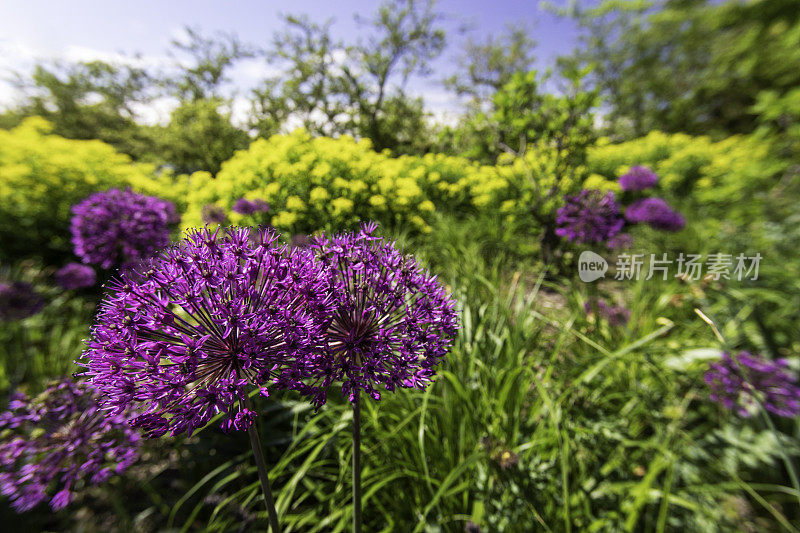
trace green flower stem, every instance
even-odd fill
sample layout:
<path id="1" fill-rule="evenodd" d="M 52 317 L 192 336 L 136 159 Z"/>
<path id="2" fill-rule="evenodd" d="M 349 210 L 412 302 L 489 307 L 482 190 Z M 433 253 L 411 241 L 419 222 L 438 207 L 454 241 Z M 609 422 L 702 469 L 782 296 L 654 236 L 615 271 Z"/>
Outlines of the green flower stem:
<path id="1" fill-rule="evenodd" d="M 280 533 L 280 529 L 277 512 L 275 506 L 270 486 L 266 467 L 259 437 L 255 422 L 247 430 L 253 452 L 268 513 L 270 526 L 273 533 Z M 253 410 L 249 397 L 246 397 L 244 404 L 248 410 Z"/>
<path id="2" fill-rule="evenodd" d="M 360 434 L 360 418 L 359 391 L 355 391 L 355 400 L 353 403 L 353 529 L 354 533 L 361 533 L 361 470 L 360 461 L 361 457 Z"/>

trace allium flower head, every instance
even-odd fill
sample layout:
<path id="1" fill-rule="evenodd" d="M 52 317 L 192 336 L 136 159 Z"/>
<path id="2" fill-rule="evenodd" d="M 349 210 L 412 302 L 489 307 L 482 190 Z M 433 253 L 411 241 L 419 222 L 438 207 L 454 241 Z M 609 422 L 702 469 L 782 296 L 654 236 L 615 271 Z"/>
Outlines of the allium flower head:
<path id="1" fill-rule="evenodd" d="M 667 231 L 678 231 L 685 226 L 685 220 L 682 215 L 673 210 L 663 199 L 652 197 L 642 199 L 635 202 L 628 206 L 625 212 L 625 216 L 627 220 L 633 223 L 646 223 L 656 229 Z"/>
<path id="2" fill-rule="evenodd" d="M 424 388 L 431 380 L 439 363 L 447 353 L 458 326 L 455 303 L 435 277 L 425 271 L 413 256 L 404 256 L 393 244 L 373 235 L 377 225 L 371 223 L 362 225 L 361 231 L 331 237 L 317 236 L 313 246 L 331 277 L 336 296 L 336 307 L 329 319 L 322 352 L 308 359 L 306 372 L 313 380 L 309 390 L 316 404 L 321 405 L 325 400 L 325 387 L 341 381 L 343 394 L 354 402 L 357 391 L 364 391 L 376 399 L 380 398 L 379 385 L 391 392 L 397 387 Z"/>
<path id="3" fill-rule="evenodd" d="M 44 300 L 34 289 L 29 283 L 23 282 L 0 282 L 0 321 L 10 321 L 23 319 L 38 313 L 44 305 Z"/>
<path id="4" fill-rule="evenodd" d="M 222 207 L 214 204 L 207 204 L 202 209 L 201 215 L 204 224 L 210 225 L 215 224 L 221 224 L 225 222 L 227 218 L 225 211 Z"/>
<path id="5" fill-rule="evenodd" d="M 270 208 L 269 204 L 263 200 L 259 199 L 253 200 L 248 200 L 244 198 L 239 198 L 231 209 L 235 212 L 244 215 L 249 215 L 261 212 L 269 212 Z"/>
<path id="6" fill-rule="evenodd" d="M 655 186 L 659 180 L 657 176 L 649 167 L 638 166 L 632 166 L 628 172 L 619 178 L 620 187 L 625 191 L 635 191 L 647 189 Z"/>
<path id="7" fill-rule="evenodd" d="M 56 281 L 59 286 L 67 290 L 78 289 L 93 286 L 96 281 L 96 273 L 91 267 L 78 263 L 73 262 L 66 265 L 57 271 L 55 275 Z"/>
<path id="8" fill-rule="evenodd" d="M 597 190 L 583 190 L 576 196 L 565 196 L 565 206 L 558 209 L 556 222 L 559 226 L 556 230 L 556 234 L 568 240 L 583 244 L 604 242 L 619 232 L 624 225 L 624 221 L 619 212 L 619 208 L 612 192 L 603 193 Z"/>
<path id="9" fill-rule="evenodd" d="M 72 242 L 75 248 L 75 253 L 85 264 L 97 264 L 102 268 L 110 268 L 116 265 L 129 265 L 149 256 L 169 244 L 169 226 L 179 221 L 173 203 L 154 197 L 140 195 L 128 189 L 124 190 L 112 189 L 93 194 L 72 208 L 74 215 L 71 222 Z"/>
<path id="10" fill-rule="evenodd" d="M 103 394 L 104 406 L 118 411 L 134 404 L 141 413 L 132 423 L 147 430 L 149 436 L 187 432 L 204 426 L 216 413 L 225 412 L 222 429 L 247 429 L 256 414 L 242 405 L 251 387 L 259 387 L 266 396 L 265 383 L 279 378 L 285 383 L 297 381 L 300 362 L 317 343 L 325 325 L 319 320 L 332 310 L 331 296 L 323 270 L 310 251 L 291 250 L 279 244 L 273 231 L 245 228 L 190 231 L 183 241 L 136 268 L 122 273 L 121 278 L 110 284 L 110 290 L 104 300 L 83 361 L 88 376 Z"/>
<path id="11" fill-rule="evenodd" d="M 13 394 L 8 410 L 0 415 L 0 433 L 4 434 L 0 446 L 0 492 L 10 498 L 12 506 L 18 511 L 26 511 L 47 500 L 55 511 L 69 504 L 74 493 L 84 486 L 101 483 L 116 473 L 121 473 L 137 460 L 141 437 L 127 422 L 125 414 L 109 414 L 98 409 L 94 388 L 88 383 L 65 380 L 51 386 L 41 394 L 31 399 L 20 393 Z"/>
<path id="12" fill-rule="evenodd" d="M 779 416 L 794 417 L 800 414 L 800 389 L 793 374 L 787 371 L 788 365 L 786 359 L 767 360 L 746 352 L 740 352 L 735 361 L 728 353 L 724 353 L 718 363 L 712 363 L 704 378 L 711 391 L 710 398 L 744 417 L 749 416 L 757 398 L 761 401 L 765 409 Z"/>
<path id="13" fill-rule="evenodd" d="M 630 319 L 631 311 L 623 306 L 610 305 L 600 298 L 595 303 L 594 307 L 596 307 L 598 315 L 606 320 L 610 326 L 614 327 L 626 325 Z M 591 314 L 593 311 L 592 303 L 587 301 L 584 305 L 584 309 L 587 315 Z"/>

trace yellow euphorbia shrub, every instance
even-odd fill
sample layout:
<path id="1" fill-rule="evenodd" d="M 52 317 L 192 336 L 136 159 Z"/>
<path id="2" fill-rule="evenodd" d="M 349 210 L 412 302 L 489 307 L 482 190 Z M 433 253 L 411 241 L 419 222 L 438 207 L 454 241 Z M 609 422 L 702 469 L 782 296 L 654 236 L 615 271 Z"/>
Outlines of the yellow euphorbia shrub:
<path id="1" fill-rule="evenodd" d="M 202 225 L 202 206 L 214 203 L 229 211 L 239 198 L 260 198 L 270 203 L 272 212 L 243 217 L 242 223 L 269 223 L 288 233 L 306 233 L 321 229 L 351 229 L 359 220 L 372 219 L 390 227 L 400 227 L 413 231 L 428 231 L 429 219 L 435 211 L 457 211 L 464 214 L 474 209 L 473 196 L 482 192 L 488 182 L 491 191 L 502 189 L 506 182 L 493 174 L 492 167 L 482 167 L 463 158 L 433 154 L 422 157 L 409 156 L 393 157 L 387 152 L 375 153 L 369 141 L 343 136 L 336 139 L 321 137 L 314 138 L 301 129 L 287 135 L 279 135 L 253 142 L 249 149 L 238 153 L 224 164 L 216 178 L 188 193 L 189 205 L 184 221 L 185 226 Z"/>
<path id="2" fill-rule="evenodd" d="M 129 187 L 138 192 L 161 197 L 175 202 L 179 210 L 185 206 L 185 199 L 189 183 L 188 178 L 155 177 L 153 166 L 132 163 L 128 156 L 117 152 L 111 146 L 96 140 L 70 140 L 50 133 L 52 129 L 49 123 L 37 116 L 27 119 L 14 129 L 0 131 L 0 244 L 0 258 L 30 255 L 62 256 L 70 252 L 69 234 L 70 208 L 94 192 L 115 188 Z"/>

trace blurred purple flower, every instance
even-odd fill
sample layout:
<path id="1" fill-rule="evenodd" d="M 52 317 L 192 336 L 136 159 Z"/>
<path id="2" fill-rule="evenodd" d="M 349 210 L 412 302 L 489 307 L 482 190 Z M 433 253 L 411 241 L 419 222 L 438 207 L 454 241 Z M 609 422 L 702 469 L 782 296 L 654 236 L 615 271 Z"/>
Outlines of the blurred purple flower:
<path id="1" fill-rule="evenodd" d="M 78 289 L 93 286 L 96 282 L 96 273 L 90 266 L 72 262 L 64 266 L 56 272 L 55 276 L 57 284 L 64 289 L 69 290 Z"/>
<path id="2" fill-rule="evenodd" d="M 302 359 L 317 346 L 327 324 L 322 321 L 332 310 L 330 288 L 321 266 L 310 251 L 292 250 L 277 243 L 277 235 L 273 231 L 248 228 L 191 231 L 178 245 L 122 274 L 120 279 L 111 283 L 81 362 L 91 380 L 103 394 L 103 407 L 117 412 L 135 404 L 141 414 L 131 423 L 148 431 L 148 436 L 174 435 L 204 427 L 217 413 L 226 413 L 221 422 L 223 430 L 244 430 L 252 424 L 256 413 L 243 406 L 251 387 L 260 388 L 263 395 L 269 394 L 264 383 L 280 379 L 281 383 L 299 383 Z"/>
<path id="3" fill-rule="evenodd" d="M 653 197 L 639 200 L 628 206 L 625 212 L 625 216 L 628 221 L 634 223 L 646 223 L 656 229 L 667 231 L 678 231 L 685 226 L 685 218 L 671 208 L 663 199 Z"/>
<path id="4" fill-rule="evenodd" d="M 613 327 L 626 325 L 630 319 L 631 314 L 630 310 L 622 306 L 616 306 L 607 304 L 604 300 L 598 299 L 595 303 L 598 315 L 606 320 Z M 592 302 L 588 301 L 584 303 L 584 309 L 587 315 L 592 314 Z"/>
<path id="5" fill-rule="evenodd" d="M 433 378 L 437 366 L 447 353 L 459 326 L 454 301 L 434 276 L 427 272 L 413 256 L 403 256 L 392 243 L 373 236 L 377 224 L 363 224 L 359 232 L 327 237 L 323 235 L 316 237 L 314 247 L 325 267 L 335 291 L 336 308 L 329 317 L 323 351 L 312 354 L 304 371 L 313 382 L 306 390 L 318 406 L 326 401 L 326 387 L 341 381 L 343 395 L 354 402 L 358 391 L 364 391 L 375 399 L 380 399 L 379 385 L 390 392 L 400 387 L 423 389 Z"/>
<path id="6" fill-rule="evenodd" d="M 128 189 L 124 190 L 112 189 L 93 194 L 72 208 L 74 215 L 71 222 L 72 242 L 75 247 L 75 253 L 85 264 L 97 264 L 102 268 L 108 269 L 116 265 L 129 265 L 145 258 L 169 244 L 169 226 L 176 223 L 179 219 L 172 203 L 155 197 L 140 195 Z"/>
<path id="7" fill-rule="evenodd" d="M 628 172 L 619 178 L 620 187 L 625 191 L 635 191 L 647 189 L 655 186 L 658 181 L 657 175 L 648 167 L 636 165 L 630 168 Z"/>
<path id="8" fill-rule="evenodd" d="M 227 218 L 227 216 L 223 208 L 215 204 L 207 204 L 202 209 L 201 216 L 204 224 L 210 225 L 211 224 L 221 224 L 225 222 Z"/>
<path id="9" fill-rule="evenodd" d="M 0 445 L 0 492 L 10 498 L 12 507 L 19 512 L 27 511 L 48 499 L 53 510 L 61 509 L 69 503 L 78 485 L 95 485 L 104 481 L 116 473 L 121 473 L 137 460 L 141 437 L 128 425 L 125 413 L 111 415 L 99 409 L 93 387 L 87 383 L 64 380 L 49 387 L 42 393 L 31 399 L 20 393 L 13 394 L 8 410 L 0 415 L 0 432 L 4 437 Z"/>
<path id="10" fill-rule="evenodd" d="M 244 215 L 251 215 L 260 212 L 269 212 L 270 208 L 269 204 L 263 200 L 259 199 L 251 201 L 244 198 L 239 198 L 232 208 L 232 211 Z"/>
<path id="11" fill-rule="evenodd" d="M 568 240 L 583 244 L 598 243 L 606 241 L 620 231 L 624 225 L 624 221 L 619 212 L 619 207 L 612 192 L 603 193 L 596 190 L 583 190 L 576 196 L 565 196 L 565 206 L 558 209 L 556 222 L 560 227 L 555 230 L 556 234 Z"/>
<path id="12" fill-rule="evenodd" d="M 783 417 L 794 417 L 800 414 L 800 389 L 797 385 L 795 376 L 787 372 L 788 364 L 785 359 L 767 360 L 746 352 L 740 352 L 735 359 L 726 351 L 718 363 L 712 363 L 704 378 L 711 391 L 710 398 L 727 408 L 734 410 L 741 416 L 746 417 L 750 416 L 750 408 L 755 405 L 755 398 L 759 399 L 766 410 Z"/>
<path id="13" fill-rule="evenodd" d="M 43 308 L 45 302 L 43 298 L 34 290 L 33 286 L 25 282 L 0 282 L 0 321 L 11 321 L 24 319 L 37 313 Z"/>
<path id="14" fill-rule="evenodd" d="M 309 248 L 313 245 L 314 241 L 314 237 L 309 235 L 303 234 L 294 234 L 290 239 L 290 246 L 297 248 Z"/>

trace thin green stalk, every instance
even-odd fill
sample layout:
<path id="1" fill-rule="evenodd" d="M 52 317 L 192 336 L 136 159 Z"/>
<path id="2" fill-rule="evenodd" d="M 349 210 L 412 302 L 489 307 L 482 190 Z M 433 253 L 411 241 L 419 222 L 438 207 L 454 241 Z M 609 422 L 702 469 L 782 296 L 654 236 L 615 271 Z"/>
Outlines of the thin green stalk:
<path id="1" fill-rule="evenodd" d="M 271 490 L 258 432 L 254 422 L 247 430 L 253 452 L 268 513 L 270 526 L 273 533 L 280 533 L 280 529 L 277 512 Z M 247 409 L 253 410 L 251 400 L 246 395 L 244 403 Z"/>
<path id="2" fill-rule="evenodd" d="M 353 529 L 354 533 L 361 533 L 361 468 L 360 464 L 361 460 L 360 431 L 360 418 L 359 391 L 355 391 L 355 399 L 353 403 Z"/>

